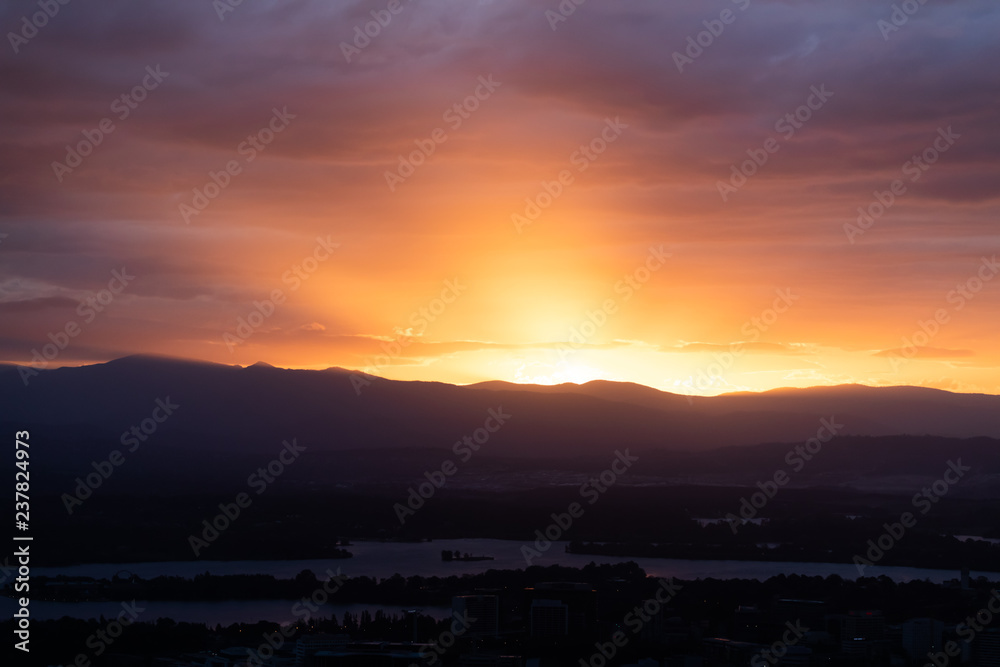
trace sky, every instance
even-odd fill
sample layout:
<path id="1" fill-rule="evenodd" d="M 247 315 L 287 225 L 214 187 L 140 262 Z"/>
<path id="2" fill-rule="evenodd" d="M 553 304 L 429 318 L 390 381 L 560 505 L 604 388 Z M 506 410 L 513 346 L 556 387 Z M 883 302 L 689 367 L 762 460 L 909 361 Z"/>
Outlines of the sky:
<path id="1" fill-rule="evenodd" d="M 107 2 L 61 4 L 18 1 L 0 5 L 0 115 L 0 360 L 40 368 L 95 363 L 142 352 L 247 366 L 258 361 L 293 368 L 344 367 L 388 378 L 468 383 L 488 380 L 545 383 L 623 380 L 689 395 L 850 383 L 927 386 L 965 392 L 1000 393 L 1000 229 L 1000 122 L 1000 4 L 984 0 L 892 3 L 880 0 L 805 1 L 607 2 L 467 0 Z"/>

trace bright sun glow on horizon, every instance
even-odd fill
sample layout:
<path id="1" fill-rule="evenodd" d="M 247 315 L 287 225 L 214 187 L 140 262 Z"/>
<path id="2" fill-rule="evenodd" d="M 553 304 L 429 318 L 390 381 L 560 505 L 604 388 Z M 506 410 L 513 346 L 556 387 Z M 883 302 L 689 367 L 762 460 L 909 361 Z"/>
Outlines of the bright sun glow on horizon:
<path id="1" fill-rule="evenodd" d="M 519 384 L 556 385 L 565 383 L 582 384 L 596 380 L 637 383 L 670 393 L 695 396 L 711 396 L 736 392 L 760 392 L 774 389 L 859 384 L 872 386 L 933 385 L 909 382 L 893 371 L 892 360 L 868 353 L 858 362 L 856 355 L 843 351 L 813 349 L 792 354 L 785 352 L 766 352 L 735 354 L 728 350 L 683 352 L 681 348 L 666 351 L 633 342 L 572 350 L 566 346 L 540 346 L 511 352 L 478 350 L 458 352 L 417 363 L 406 363 L 407 359 L 371 358 L 372 365 L 353 367 L 358 371 L 395 380 L 433 380 L 462 385 L 495 380 Z M 937 388 L 964 393 L 999 393 L 974 386 L 953 383 L 938 383 Z M 923 369 L 935 365 L 945 368 L 941 361 L 915 360 L 908 362 Z M 841 370 L 836 374 L 819 362 L 819 358 L 834 359 L 831 365 Z M 309 366 L 326 369 L 337 364 Z"/>
<path id="2" fill-rule="evenodd" d="M 534 365 L 522 364 L 515 373 L 512 381 L 519 384 L 556 385 L 565 383 L 582 384 L 596 380 L 610 380 L 615 378 L 604 372 L 586 365 L 568 362 L 560 362 L 554 367 L 544 367 L 538 364 Z"/>

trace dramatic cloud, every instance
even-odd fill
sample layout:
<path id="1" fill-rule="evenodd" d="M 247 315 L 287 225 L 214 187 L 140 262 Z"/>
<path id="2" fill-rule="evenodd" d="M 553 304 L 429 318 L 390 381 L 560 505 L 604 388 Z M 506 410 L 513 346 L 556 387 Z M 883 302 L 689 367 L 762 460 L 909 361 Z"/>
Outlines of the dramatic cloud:
<path id="1" fill-rule="evenodd" d="M 240 3 L 111 1 L 97 6 L 70 1 L 35 29 L 33 3 L 6 3 L 0 10 L 4 34 L 0 138 L 0 359 L 25 364 L 71 322 L 81 328 L 50 366 L 150 351 L 227 363 L 356 368 L 392 377 L 467 382 L 489 379 L 552 381 L 605 377 L 700 393 L 823 383 L 920 384 L 1000 393 L 1000 281 L 995 281 L 999 206 L 1000 6 L 986 0 L 925 3 L 912 16 L 894 15 L 892 2 L 725 0 L 697 3 L 584 3 L 565 16 L 554 2 L 433 0 L 353 3 L 285 0 Z M 122 270 L 135 276 L 88 320 L 88 306 Z M 652 263 L 650 248 L 661 248 L 670 258 Z"/>

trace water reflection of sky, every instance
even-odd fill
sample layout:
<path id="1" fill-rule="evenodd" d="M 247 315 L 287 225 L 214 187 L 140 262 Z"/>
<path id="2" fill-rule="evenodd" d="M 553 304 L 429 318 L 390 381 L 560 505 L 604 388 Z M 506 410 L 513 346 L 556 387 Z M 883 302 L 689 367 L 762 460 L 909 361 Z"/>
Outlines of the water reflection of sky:
<path id="1" fill-rule="evenodd" d="M 520 549 L 526 542 L 489 539 L 465 539 L 412 543 L 356 542 L 347 549 L 354 554 L 354 558 L 334 560 L 260 561 L 196 561 L 83 565 L 53 568 L 33 568 L 33 574 L 49 576 L 63 575 L 108 578 L 123 570 L 145 578 L 167 575 L 190 578 L 198 574 L 271 574 L 279 578 L 292 578 L 304 569 L 312 570 L 320 579 L 328 579 L 327 570 L 338 571 L 347 577 L 362 576 L 386 578 L 398 573 L 404 576 L 448 576 L 482 572 L 492 569 L 523 569 L 526 565 Z M 555 542 L 551 548 L 533 561 L 534 566 L 560 565 L 582 567 L 590 563 L 621 563 L 634 561 L 652 576 L 684 579 L 707 578 L 749 578 L 764 579 L 781 574 L 798 574 L 810 576 L 838 575 L 846 579 L 855 579 L 858 575 L 855 565 L 848 563 L 802 563 L 751 561 L 721 561 L 618 557 L 565 553 L 566 542 Z M 887 576 L 898 581 L 926 579 L 938 583 L 958 577 L 958 571 L 874 565 L 866 568 L 865 576 Z M 443 562 L 440 556 L 442 550 L 495 557 L 493 561 Z M 1000 578 L 1000 573 L 992 573 L 991 578 Z"/>
<path id="2" fill-rule="evenodd" d="M 33 568 L 33 575 L 108 578 L 125 571 L 146 579 L 165 575 L 191 578 L 199 574 L 271 574 L 278 578 L 292 578 L 304 569 L 312 570 L 321 581 L 339 570 L 346 577 L 364 576 L 387 578 L 397 573 L 406 576 L 446 576 L 485 572 L 490 569 L 524 569 L 525 562 L 521 552 L 522 542 L 487 539 L 467 539 L 412 543 L 358 542 L 348 548 L 354 558 L 335 560 L 262 561 L 209 561 L 95 564 L 53 568 Z M 590 563 L 621 563 L 634 561 L 651 576 L 682 579 L 715 578 L 747 578 L 764 579 L 782 574 L 817 576 L 838 575 L 846 579 L 858 578 L 856 566 L 846 563 L 799 563 L 752 561 L 710 561 L 615 557 L 564 553 L 566 542 L 557 542 L 532 564 L 541 566 L 556 565 L 582 567 Z M 151 620 L 161 616 L 186 621 L 213 625 L 266 620 L 285 623 L 296 619 L 291 610 L 294 600 L 242 600 L 238 601 L 156 601 L 140 604 L 149 608 L 141 616 Z M 114 602 L 59 603 L 32 600 L 32 616 L 37 619 L 56 618 L 66 615 L 78 618 L 115 617 L 121 606 Z M 888 576 L 896 581 L 927 580 L 938 583 L 957 578 L 958 571 L 916 568 L 871 566 L 866 568 L 865 576 Z M 366 609 L 373 614 L 381 607 L 388 614 L 401 614 L 402 607 L 361 604 L 331 605 L 324 607 L 323 615 L 336 614 L 340 620 L 346 610 L 357 615 Z M 495 557 L 492 561 L 442 562 L 441 550 Z M 16 610 L 13 599 L 0 598 L 0 609 L 5 615 Z M 449 608 L 425 608 L 424 613 L 439 618 L 448 617 Z M 983 574 L 994 580 L 1000 579 L 1000 573 L 972 572 L 973 578 Z"/>

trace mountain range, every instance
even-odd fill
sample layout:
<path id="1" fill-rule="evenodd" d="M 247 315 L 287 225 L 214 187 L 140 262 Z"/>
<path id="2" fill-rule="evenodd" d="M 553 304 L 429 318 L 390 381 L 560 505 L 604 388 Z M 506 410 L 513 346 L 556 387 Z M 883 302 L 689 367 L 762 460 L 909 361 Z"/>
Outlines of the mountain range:
<path id="1" fill-rule="evenodd" d="M 197 485 L 241 478 L 280 452 L 283 442 L 294 439 L 312 453 L 312 463 L 294 476 L 342 473 L 361 458 L 390 476 L 394 466 L 425 468 L 465 436 L 473 436 L 493 414 L 509 415 L 481 449 L 483 459 L 521 461 L 537 469 L 569 469 L 581 461 L 608 459 L 620 448 L 651 455 L 676 467 L 727 469 L 728 461 L 748 459 L 733 450 L 775 443 L 800 444 L 824 432 L 823 422 L 837 425 L 837 438 L 893 438 L 892 452 L 899 446 L 899 436 L 956 440 L 975 438 L 992 453 L 1000 434 L 1000 396 L 965 394 L 915 387 L 833 386 L 692 398 L 633 384 L 602 381 L 545 386 L 490 382 L 461 386 L 440 383 L 395 381 L 356 374 L 345 369 L 309 370 L 280 369 L 261 363 L 246 367 L 136 355 L 101 364 L 40 371 L 25 385 L 16 366 L 0 366 L 0 421 L 7 430 L 31 430 L 37 464 L 48 466 L 54 478 L 72 479 L 116 449 L 124 451 L 131 477 L 145 472 L 152 476 L 170 471 L 177 485 Z M 153 420 L 159 401 L 178 406 L 160 423 Z M 129 437 L 133 427 L 141 430 L 156 427 L 137 444 Z M 132 453 L 124 449 L 125 442 L 136 445 Z"/>

